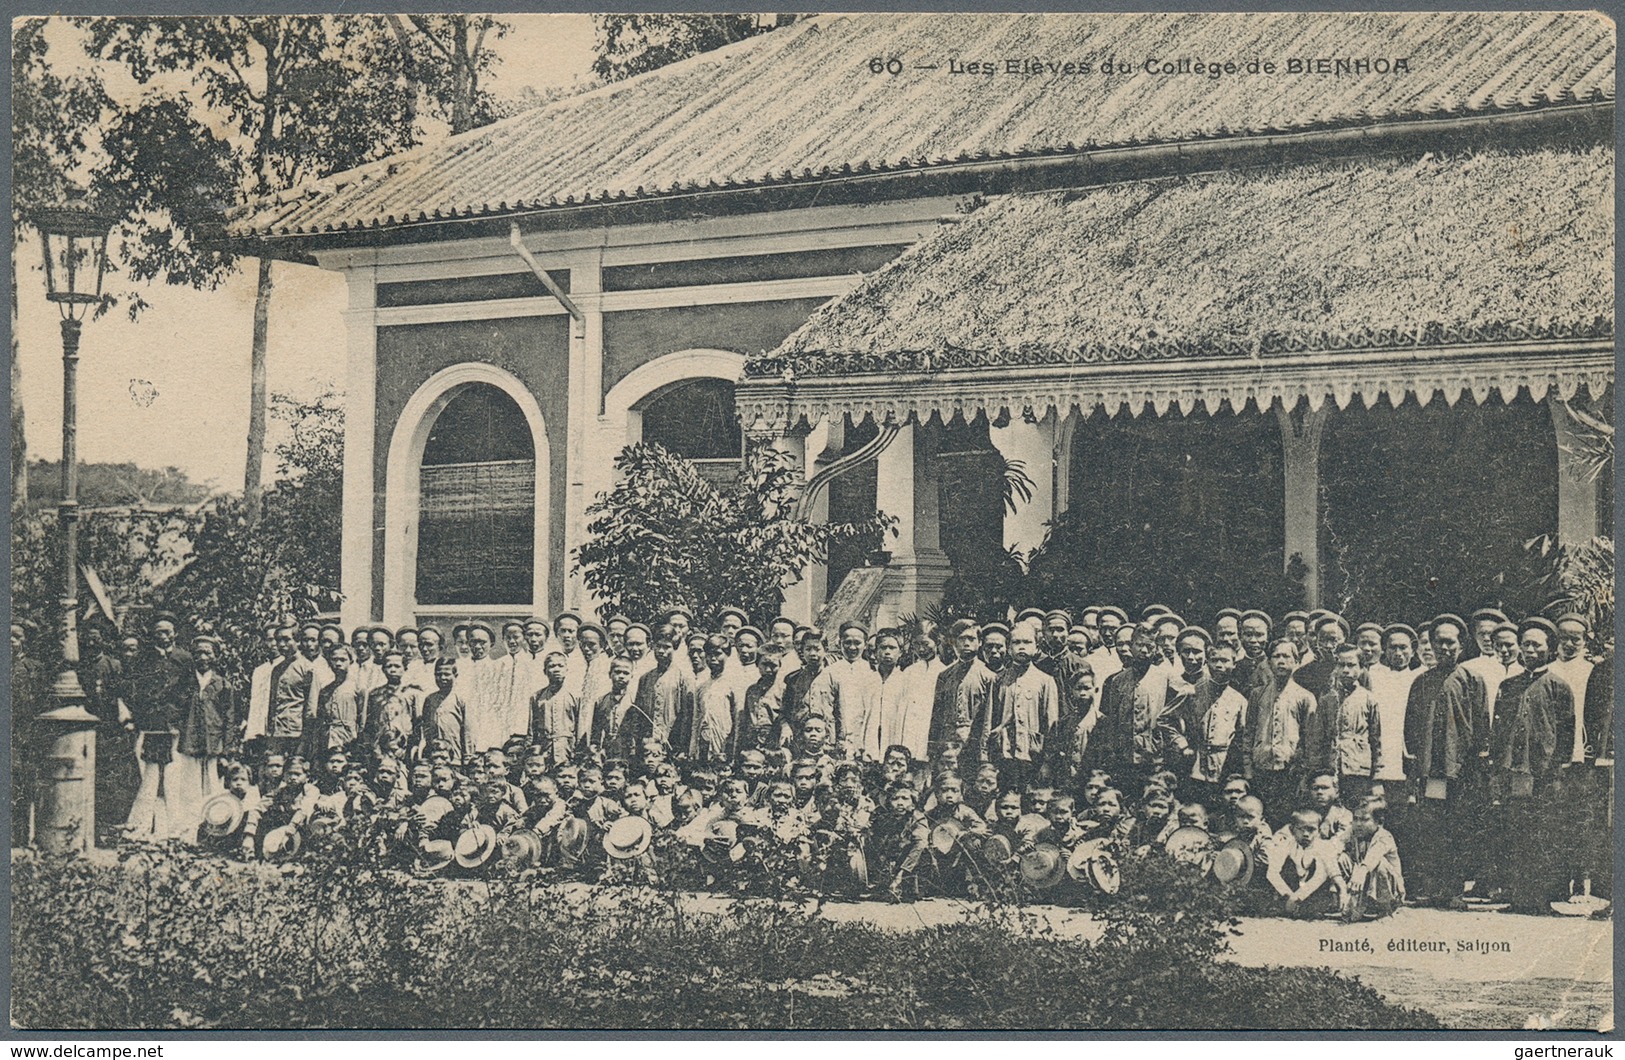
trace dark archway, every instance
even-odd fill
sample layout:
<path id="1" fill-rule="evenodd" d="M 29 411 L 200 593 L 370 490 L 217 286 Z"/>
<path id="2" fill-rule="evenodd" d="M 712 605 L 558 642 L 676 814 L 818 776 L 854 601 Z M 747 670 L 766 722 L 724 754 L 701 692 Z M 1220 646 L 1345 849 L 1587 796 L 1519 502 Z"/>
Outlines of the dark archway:
<path id="1" fill-rule="evenodd" d="M 419 521 L 416 572 L 416 598 L 418 605 L 532 605 L 536 510 L 535 455 L 529 424 L 516 402 L 496 386 L 476 382 L 459 390 L 439 413 L 427 439 L 420 467 Z"/>
<path id="2" fill-rule="evenodd" d="M 737 473 L 742 454 L 742 432 L 737 418 L 733 382 L 703 377 L 664 388 L 637 406 L 642 418 L 642 441 L 657 443 L 695 463 L 704 477 L 716 484 L 731 482 Z"/>
<path id="3" fill-rule="evenodd" d="M 1278 421 L 1273 415 L 1261 415 L 1250 407 L 1245 412 L 1131 417 L 1125 408 L 1112 418 L 1099 411 L 1081 421 L 1074 432 L 1067 511 L 1057 519 L 1046 545 L 1033 559 L 1032 569 L 1055 601 L 1078 605 L 1108 601 L 1137 607 L 1155 601 L 1177 609 L 1194 621 L 1205 621 L 1221 606 L 1281 608 L 1296 605 L 1302 585 L 1283 574 L 1283 473 Z"/>

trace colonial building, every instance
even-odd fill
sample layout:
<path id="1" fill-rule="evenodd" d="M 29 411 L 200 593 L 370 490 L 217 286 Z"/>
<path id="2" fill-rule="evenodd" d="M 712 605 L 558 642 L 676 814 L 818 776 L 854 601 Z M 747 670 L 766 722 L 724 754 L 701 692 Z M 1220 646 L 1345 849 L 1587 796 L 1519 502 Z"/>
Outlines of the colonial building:
<path id="1" fill-rule="evenodd" d="M 1301 562 L 1308 596 L 1350 593 L 1359 573 L 1331 567 L 1341 538 L 1407 518 L 1427 533 L 1491 524 L 1576 541 L 1611 525 L 1611 495 L 1573 473 L 1571 401 L 1602 409 L 1613 387 L 1613 26 L 1589 13 L 862 15 L 815 18 L 254 204 L 233 228 L 275 255 L 343 272 L 350 289 L 343 576 L 346 622 L 492 616 L 590 604 L 568 557 L 623 445 L 656 439 L 723 474 L 741 454 L 741 426 L 802 454 L 825 518 L 879 508 L 899 518 L 878 606 L 911 611 L 936 594 L 967 550 L 1040 545 L 1050 521 L 1068 510 L 1106 538 L 1140 526 L 1136 499 L 1169 490 L 1218 548 L 1248 549 L 1277 570 Z M 1424 520 L 1430 481 L 1490 469 L 1479 508 Z M 858 556 L 838 555 L 792 590 L 786 608 L 809 618 Z M 1005 507 L 996 477 L 1017 460 L 1035 484 L 1030 499 Z M 1174 472 L 1142 455 L 1161 448 L 1183 454 Z"/>

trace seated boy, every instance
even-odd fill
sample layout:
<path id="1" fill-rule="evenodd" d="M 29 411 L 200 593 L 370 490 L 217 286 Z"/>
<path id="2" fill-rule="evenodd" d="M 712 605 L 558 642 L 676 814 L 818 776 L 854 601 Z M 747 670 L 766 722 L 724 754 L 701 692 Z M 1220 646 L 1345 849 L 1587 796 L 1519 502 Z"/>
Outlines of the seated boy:
<path id="1" fill-rule="evenodd" d="M 1358 801 L 1353 812 L 1351 826 L 1345 837 L 1340 865 L 1345 879 L 1343 909 L 1346 918 L 1379 917 L 1392 913 L 1402 904 L 1405 894 L 1402 866 L 1394 837 L 1382 824 L 1386 809 L 1380 797 L 1368 796 Z"/>
<path id="2" fill-rule="evenodd" d="M 1076 800 L 1071 795 L 1059 795 L 1050 801 L 1047 814 L 1048 824 L 1035 837 L 1035 843 L 1048 843 L 1068 852 L 1084 838 L 1084 830 L 1075 817 Z"/>
<path id="3" fill-rule="evenodd" d="M 1316 810 L 1305 809 L 1294 813 L 1284 835 L 1278 834 L 1271 846 L 1266 878 L 1278 898 L 1281 910 L 1288 916 L 1306 917 L 1341 908 L 1340 874 L 1336 853 L 1320 836 L 1321 816 Z"/>
<path id="4" fill-rule="evenodd" d="M 1352 824 L 1352 816 L 1349 809 L 1339 804 L 1340 784 L 1336 775 L 1323 772 L 1314 775 L 1310 782 L 1307 801 L 1309 806 L 1321 815 L 1319 830 L 1320 837 L 1337 847 L 1341 847 Z"/>
<path id="5" fill-rule="evenodd" d="M 871 873 L 871 880 L 884 886 L 887 894 L 894 901 L 902 900 L 907 888 L 918 894 L 917 870 L 928 848 L 930 827 L 924 815 L 916 808 L 916 791 L 905 783 L 890 788 L 886 794 L 884 807 L 876 812 L 871 821 L 870 850 L 867 858 Z"/>

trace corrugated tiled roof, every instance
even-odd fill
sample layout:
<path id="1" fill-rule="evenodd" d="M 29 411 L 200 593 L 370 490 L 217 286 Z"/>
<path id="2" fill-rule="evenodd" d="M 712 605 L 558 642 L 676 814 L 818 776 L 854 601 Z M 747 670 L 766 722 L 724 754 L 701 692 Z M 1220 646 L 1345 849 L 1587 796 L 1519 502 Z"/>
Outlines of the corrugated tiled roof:
<path id="1" fill-rule="evenodd" d="M 1298 130 L 1451 113 L 1483 112 L 1613 96 L 1615 39 L 1612 24 L 1598 14 L 1546 12 L 1429 12 L 1425 13 L 849 14 L 817 17 L 251 204 L 236 214 L 231 229 L 239 235 L 317 234 L 646 197 L 699 188 L 781 184 L 822 175 L 919 167 L 982 157 L 1015 157 L 1070 151 L 1086 146 L 1181 140 L 1258 131 Z M 1022 57 L 1096 64 L 1109 56 L 1134 64 L 1135 74 L 1053 78 L 949 73 L 949 63 Z M 1337 76 L 1285 74 L 1290 58 L 1406 59 L 1409 72 Z M 1276 61 L 1275 75 L 1152 75 L 1138 68 L 1151 57 L 1167 61 Z M 900 75 L 870 73 L 870 60 L 895 58 L 904 64 Z"/>
<path id="2" fill-rule="evenodd" d="M 1257 360 L 1311 352 L 1611 335 L 1614 310 L 1614 152 L 1610 146 L 1333 162 L 1140 181 L 1084 190 L 1000 196 L 917 245 L 817 312 L 776 350 L 749 361 L 747 375 L 774 378 L 790 366 L 798 376 L 1228 357 Z"/>

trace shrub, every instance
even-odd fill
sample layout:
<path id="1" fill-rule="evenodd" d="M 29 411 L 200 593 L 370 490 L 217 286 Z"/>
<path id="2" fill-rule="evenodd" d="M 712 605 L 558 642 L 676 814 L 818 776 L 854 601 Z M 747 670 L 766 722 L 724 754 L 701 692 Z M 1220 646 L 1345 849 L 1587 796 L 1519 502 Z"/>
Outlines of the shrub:
<path id="1" fill-rule="evenodd" d="M 295 1028 L 1092 1029 L 1165 1027 L 1426 1028 L 1437 1024 L 1426 1014 L 1389 1005 L 1371 990 L 1325 970 L 1243 968 L 1222 962 L 1223 925 L 1211 910 L 1168 912 L 1149 902 L 1125 901 L 1099 910 L 1107 929 L 1097 943 L 1060 936 L 1031 914 L 1003 904 L 969 907 L 962 923 L 897 931 L 828 920 L 815 899 L 781 897 L 699 898 L 670 889 L 553 884 L 538 871 L 500 880 L 449 882 L 354 866 L 321 853 L 281 868 L 227 862 L 179 848 L 127 849 L 118 864 L 50 861 L 19 852 L 13 860 L 13 1019 L 26 1028 Z"/>

